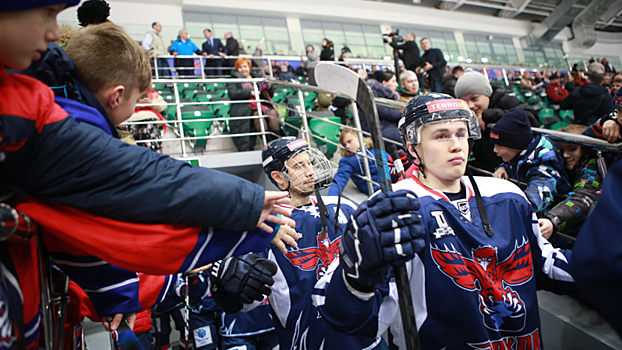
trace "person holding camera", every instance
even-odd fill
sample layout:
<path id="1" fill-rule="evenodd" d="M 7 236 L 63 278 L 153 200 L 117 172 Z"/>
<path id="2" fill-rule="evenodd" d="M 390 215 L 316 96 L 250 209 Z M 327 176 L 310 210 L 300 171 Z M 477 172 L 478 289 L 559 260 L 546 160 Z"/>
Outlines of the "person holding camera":
<path id="1" fill-rule="evenodd" d="M 399 55 L 399 57 L 404 63 L 406 70 L 410 70 L 416 72 L 419 67 L 423 65 L 420 56 L 420 51 L 418 46 L 415 41 L 415 35 L 411 33 L 406 35 L 404 44 L 398 44 L 398 41 L 393 40 L 389 43 L 393 48 L 402 51 Z"/>

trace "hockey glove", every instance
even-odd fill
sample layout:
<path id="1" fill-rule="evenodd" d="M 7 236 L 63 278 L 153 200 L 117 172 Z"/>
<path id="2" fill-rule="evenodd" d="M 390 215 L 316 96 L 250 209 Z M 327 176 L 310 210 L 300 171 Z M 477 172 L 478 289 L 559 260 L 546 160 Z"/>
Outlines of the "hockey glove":
<path id="1" fill-rule="evenodd" d="M 404 190 L 387 193 L 379 193 L 361 204 L 348 224 L 340 245 L 340 260 L 346 279 L 350 286 L 361 292 L 372 292 L 376 290 L 378 284 L 387 281 L 389 269 L 392 265 L 399 265 L 413 258 L 415 254 L 423 249 L 425 242 L 423 237 L 424 229 L 421 223 L 421 217 L 413 211 L 420 208 L 419 201 L 412 192 Z"/>
<path id="2" fill-rule="evenodd" d="M 264 299 L 264 295 L 269 295 L 271 292 L 270 286 L 274 284 L 272 277 L 277 273 L 277 266 L 272 262 L 262 258 L 254 254 L 246 254 L 238 257 L 231 257 L 221 261 L 214 263 L 210 276 L 212 287 L 211 291 L 215 294 L 218 293 L 224 293 L 246 304 L 251 304 L 254 300 L 261 301 Z"/>

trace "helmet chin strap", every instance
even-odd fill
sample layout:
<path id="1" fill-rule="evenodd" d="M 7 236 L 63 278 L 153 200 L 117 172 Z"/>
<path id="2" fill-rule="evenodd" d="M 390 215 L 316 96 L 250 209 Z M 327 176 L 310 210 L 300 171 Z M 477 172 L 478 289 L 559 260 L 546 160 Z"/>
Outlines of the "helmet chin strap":
<path id="1" fill-rule="evenodd" d="M 319 189 L 315 188 L 315 192 L 319 209 L 320 216 L 322 228 L 320 236 L 321 241 L 322 240 L 326 238 L 328 231 L 326 218 L 328 218 L 329 214 L 328 210 L 323 201 L 320 194 Z"/>
<path id="2" fill-rule="evenodd" d="M 416 150 L 415 146 L 411 144 L 411 148 L 412 150 L 415 154 L 417 160 L 419 171 L 423 176 L 425 178 L 427 178 L 425 174 L 424 167 L 424 165 L 421 158 Z"/>

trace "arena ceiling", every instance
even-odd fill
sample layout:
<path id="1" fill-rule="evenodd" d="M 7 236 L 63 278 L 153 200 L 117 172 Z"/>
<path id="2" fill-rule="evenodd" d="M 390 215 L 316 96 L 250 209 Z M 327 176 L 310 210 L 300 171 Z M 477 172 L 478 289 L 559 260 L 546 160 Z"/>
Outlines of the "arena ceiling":
<path id="1" fill-rule="evenodd" d="M 594 18 L 594 30 L 617 33 L 622 33 L 622 0 L 370 0 L 437 8 L 449 11 L 458 11 L 482 14 L 486 15 L 524 20 L 540 23 L 549 18 L 548 23 L 564 26 L 572 26 L 573 20 L 588 8 L 589 13 L 603 13 L 598 18 Z M 598 7 L 601 11 L 595 11 L 594 7 Z M 563 14 L 560 9 L 567 9 Z"/>

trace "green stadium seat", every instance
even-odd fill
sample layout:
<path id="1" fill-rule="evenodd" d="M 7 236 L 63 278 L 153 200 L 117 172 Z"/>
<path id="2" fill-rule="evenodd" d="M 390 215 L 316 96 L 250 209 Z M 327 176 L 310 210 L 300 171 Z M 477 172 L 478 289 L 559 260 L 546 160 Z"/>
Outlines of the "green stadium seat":
<path id="1" fill-rule="evenodd" d="M 318 136 L 326 140 L 338 143 L 339 138 L 340 126 L 339 124 L 334 124 L 327 122 L 326 119 L 336 123 L 340 123 L 341 121 L 340 117 L 329 117 L 317 118 L 309 119 L 309 128 L 313 134 Z M 315 137 L 313 139 L 320 150 L 330 159 L 337 150 L 337 146 L 331 143 L 322 141 L 322 140 Z"/>
<path id="2" fill-rule="evenodd" d="M 210 92 L 197 92 L 199 93 L 195 94 L 194 99 L 195 102 L 210 102 L 213 96 Z"/>
<path id="3" fill-rule="evenodd" d="M 167 88 L 166 84 L 154 84 L 156 83 L 152 84 L 152 88 L 156 90 L 163 90 L 165 89 L 170 91 L 168 87 Z"/>
<path id="4" fill-rule="evenodd" d="M 564 121 L 573 121 L 574 119 L 574 111 L 572 110 L 559 110 L 559 115 L 563 122 Z"/>
<path id="5" fill-rule="evenodd" d="M 292 117 L 288 118 L 283 119 L 285 123 L 284 127 L 284 130 L 288 136 L 293 136 L 297 137 L 299 133 L 299 129 L 303 126 L 302 125 L 303 122 L 301 117 Z M 283 115 L 287 115 L 287 111 L 286 113 Z M 292 125 L 287 125 L 290 124 Z"/>
<path id="6" fill-rule="evenodd" d="M 546 108 L 544 108 L 539 111 L 539 118 L 541 123 L 545 128 L 549 128 L 554 124 L 561 121 L 559 117 L 555 115 L 555 111 L 552 109 Z"/>
<path id="7" fill-rule="evenodd" d="M 184 133 L 192 137 L 201 137 L 209 135 L 209 132 L 212 126 L 213 121 L 198 121 L 194 122 L 185 122 L 183 125 Z M 214 118 L 214 112 L 206 110 L 196 110 L 192 111 L 188 110 L 182 111 L 182 120 L 186 121 L 198 119 L 207 119 Z M 205 146 L 207 142 L 207 139 L 199 139 L 195 140 L 191 140 L 194 147 L 199 146 Z M 196 107 L 194 106 L 186 106 L 189 107 Z"/>

